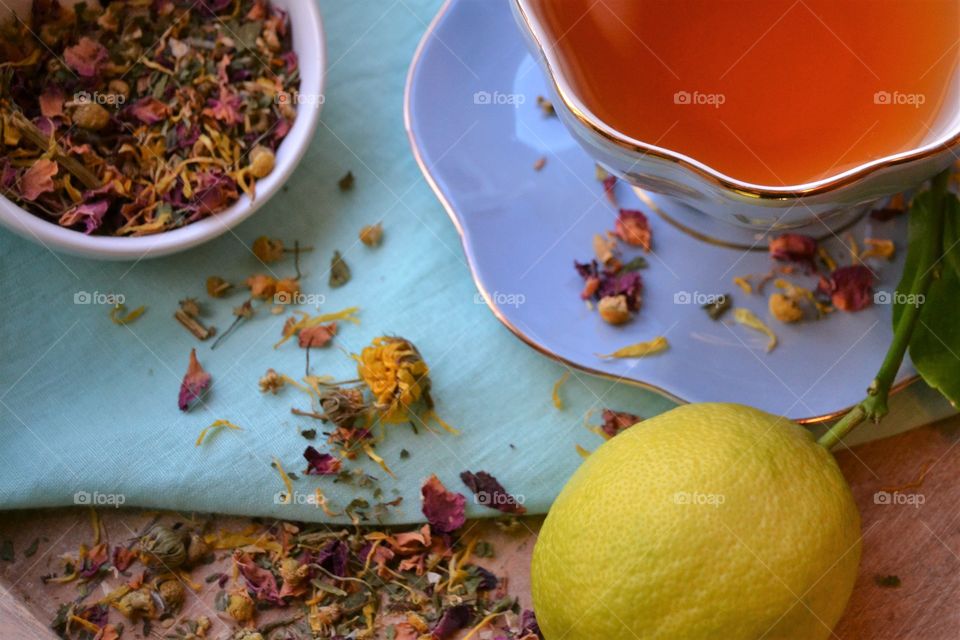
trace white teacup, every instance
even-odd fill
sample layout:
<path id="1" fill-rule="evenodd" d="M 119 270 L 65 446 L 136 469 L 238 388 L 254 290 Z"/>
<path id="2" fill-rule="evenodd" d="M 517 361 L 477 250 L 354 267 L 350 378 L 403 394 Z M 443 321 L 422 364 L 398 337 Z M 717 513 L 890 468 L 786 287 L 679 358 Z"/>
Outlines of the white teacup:
<path id="1" fill-rule="evenodd" d="M 874 205 L 883 198 L 913 188 L 955 162 L 960 144 L 960 78 L 952 85 L 943 115 L 917 147 L 876 159 L 811 182 L 784 186 L 770 186 L 751 183 L 723 173 L 694 157 L 626 135 L 607 124 L 590 111 L 564 74 L 558 57 L 543 26 L 538 22 L 532 0 L 511 0 L 517 21 L 556 95 L 555 110 L 571 134 L 597 162 L 632 185 L 673 198 L 695 209 L 729 223 L 762 231 L 803 227 L 811 224 L 835 226 Z"/>

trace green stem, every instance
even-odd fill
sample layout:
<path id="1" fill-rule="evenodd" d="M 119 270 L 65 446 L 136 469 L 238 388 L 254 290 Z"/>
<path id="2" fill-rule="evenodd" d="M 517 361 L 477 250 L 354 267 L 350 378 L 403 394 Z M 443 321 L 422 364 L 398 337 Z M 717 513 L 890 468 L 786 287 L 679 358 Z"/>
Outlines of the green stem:
<path id="1" fill-rule="evenodd" d="M 916 275 L 908 291 L 897 293 L 908 295 L 913 304 L 903 304 L 901 314 L 894 329 L 893 339 L 882 364 L 869 388 L 867 397 L 852 409 L 818 440 L 819 444 L 829 449 L 836 445 L 854 428 L 867 420 L 878 422 L 888 413 L 887 401 L 891 389 L 911 341 L 928 290 L 935 276 L 935 268 L 942 256 L 942 238 L 945 215 L 945 195 L 951 173 L 949 169 L 935 176 L 931 187 L 934 203 L 930 210 L 930 232 L 921 244 L 916 245 L 920 253 Z M 918 215 L 912 210 L 909 215 Z"/>

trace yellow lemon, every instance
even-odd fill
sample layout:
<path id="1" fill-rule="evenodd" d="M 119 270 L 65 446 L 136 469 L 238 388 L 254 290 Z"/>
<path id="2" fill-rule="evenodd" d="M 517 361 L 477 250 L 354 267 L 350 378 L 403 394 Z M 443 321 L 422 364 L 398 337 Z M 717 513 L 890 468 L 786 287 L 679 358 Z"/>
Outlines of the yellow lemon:
<path id="1" fill-rule="evenodd" d="M 860 559 L 860 518 L 849 489 L 832 455 L 797 424 L 752 408 L 731 404 L 707 403 L 682 406 L 631 428 L 603 445 L 585 461 L 560 494 L 543 525 L 532 557 L 533 602 L 545 640 L 760 640 L 817 640 L 829 637 L 851 594 Z"/>

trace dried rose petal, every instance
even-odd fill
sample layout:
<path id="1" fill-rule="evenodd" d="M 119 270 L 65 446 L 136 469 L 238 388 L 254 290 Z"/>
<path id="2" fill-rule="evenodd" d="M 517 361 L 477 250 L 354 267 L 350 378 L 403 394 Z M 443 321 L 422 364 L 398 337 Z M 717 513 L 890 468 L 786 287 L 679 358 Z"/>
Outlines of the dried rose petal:
<path id="1" fill-rule="evenodd" d="M 521 623 L 520 636 L 521 638 L 525 638 L 529 635 L 533 635 L 542 640 L 543 637 L 538 624 L 534 611 L 530 610 L 524 610 L 521 615 L 520 625 Z"/>
<path id="2" fill-rule="evenodd" d="M 792 262 L 803 264 L 809 268 L 813 267 L 818 245 L 817 241 L 813 238 L 805 235 L 793 233 L 786 233 L 770 240 L 769 245 L 769 251 L 770 257 L 777 261 Z"/>
<path id="3" fill-rule="evenodd" d="M 103 221 L 103 217 L 109 206 L 109 202 L 105 200 L 101 200 L 96 202 L 84 203 L 76 206 L 65 212 L 58 220 L 59 225 L 66 227 L 72 227 L 78 224 L 84 224 L 84 234 L 90 234 L 99 228 Z"/>
<path id="4" fill-rule="evenodd" d="M 163 120 L 168 116 L 169 110 L 166 104 L 153 97 L 146 97 L 137 101 L 128 108 L 128 112 L 133 116 L 145 124 L 154 124 Z"/>
<path id="5" fill-rule="evenodd" d="M 49 87 L 39 96 L 39 102 L 41 113 L 45 118 L 53 118 L 64 114 L 63 110 L 65 99 L 63 92 L 57 87 Z"/>
<path id="6" fill-rule="evenodd" d="M 511 495 L 505 489 L 495 477 L 484 471 L 473 473 L 469 471 L 465 471 L 460 474 L 461 481 L 474 493 L 479 504 L 507 513 L 518 515 L 526 514 L 526 509 Z"/>
<path id="7" fill-rule="evenodd" d="M 620 412 L 608 409 L 604 409 L 602 415 L 603 422 L 601 426 L 603 433 L 612 438 L 630 427 L 643 420 L 642 417 L 626 412 Z"/>
<path id="8" fill-rule="evenodd" d="M 609 175 L 602 180 L 604 192 L 610 202 L 616 204 L 615 188 L 617 184 L 617 179 L 614 175 Z"/>
<path id="9" fill-rule="evenodd" d="M 299 345 L 302 348 L 315 348 L 322 347 L 330 343 L 336 334 L 338 325 L 334 322 L 329 324 L 309 327 L 300 330 L 298 335 Z"/>
<path id="10" fill-rule="evenodd" d="M 648 220 L 644 213 L 638 210 L 620 209 L 618 218 L 615 224 L 615 233 L 622 241 L 628 244 L 641 247 L 644 251 L 649 252 L 651 248 L 651 233 Z"/>
<path id="11" fill-rule="evenodd" d="M 179 394 L 178 405 L 181 411 L 188 411 L 192 404 L 200 399 L 201 395 L 211 383 L 211 375 L 205 371 L 197 360 L 195 349 L 191 349 L 190 358 L 188 368 L 182 382 Z"/>
<path id="12" fill-rule="evenodd" d="M 66 48 L 63 54 L 65 62 L 82 77 L 93 77 L 98 75 L 101 65 L 108 60 L 108 52 L 102 45 L 88 37 L 81 37 L 76 45 Z"/>
<path id="13" fill-rule="evenodd" d="M 233 560 L 236 566 L 243 577 L 248 590 L 255 601 L 268 602 L 274 604 L 283 604 L 282 598 L 280 598 L 275 576 L 268 570 L 257 565 L 250 555 L 236 550 Z"/>
<path id="14" fill-rule="evenodd" d="M 629 310 L 634 312 L 639 311 L 642 300 L 641 295 L 643 287 L 642 276 L 637 272 L 625 272 L 617 274 L 605 274 L 597 291 L 597 297 L 601 299 L 609 297 L 624 296 Z"/>
<path id="15" fill-rule="evenodd" d="M 468 605 L 461 604 L 449 608 L 444 611 L 440 619 L 431 632 L 430 637 L 434 640 L 447 640 L 453 637 L 456 632 L 466 628 L 468 626 L 473 615 L 472 608 Z"/>
<path id="16" fill-rule="evenodd" d="M 423 502 L 422 511 L 433 528 L 443 533 L 450 533 L 460 528 L 465 522 L 465 508 L 466 498 L 461 494 L 448 491 L 436 475 L 432 475 L 423 485 L 421 491 Z"/>
<path id="17" fill-rule="evenodd" d="M 871 304 L 873 295 L 874 274 L 866 267 L 862 265 L 852 265 L 839 268 L 833 271 L 829 278 L 820 277 L 819 290 L 830 297 L 832 304 L 837 308 L 844 311 L 853 312 L 862 310 Z"/>
<path id="18" fill-rule="evenodd" d="M 25 200 L 34 201 L 42 194 L 52 191 L 54 187 L 53 176 L 57 175 L 60 166 L 54 161 L 44 158 L 35 161 L 21 177 L 20 190 L 21 195 Z"/>
<path id="19" fill-rule="evenodd" d="M 341 469 L 342 463 L 340 459 L 328 453 L 322 453 L 312 446 L 308 446 L 303 454 L 309 465 L 304 474 L 311 475 L 335 475 L 339 473 Z"/>

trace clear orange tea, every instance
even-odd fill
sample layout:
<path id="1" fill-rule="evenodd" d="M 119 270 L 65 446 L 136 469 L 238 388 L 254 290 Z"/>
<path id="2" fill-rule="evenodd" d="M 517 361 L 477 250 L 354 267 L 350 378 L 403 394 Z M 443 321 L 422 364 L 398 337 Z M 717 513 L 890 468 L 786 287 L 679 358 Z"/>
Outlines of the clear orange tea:
<path id="1" fill-rule="evenodd" d="M 957 104 L 960 25 L 960 0 L 529 0 L 536 20 L 542 25 L 561 72 L 586 108 L 609 126 L 636 139 L 681 152 L 739 180 L 770 186 L 806 183 L 921 144 L 943 128 Z"/>

